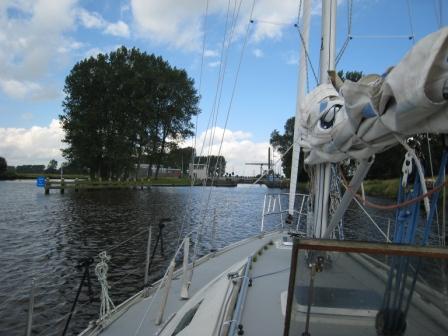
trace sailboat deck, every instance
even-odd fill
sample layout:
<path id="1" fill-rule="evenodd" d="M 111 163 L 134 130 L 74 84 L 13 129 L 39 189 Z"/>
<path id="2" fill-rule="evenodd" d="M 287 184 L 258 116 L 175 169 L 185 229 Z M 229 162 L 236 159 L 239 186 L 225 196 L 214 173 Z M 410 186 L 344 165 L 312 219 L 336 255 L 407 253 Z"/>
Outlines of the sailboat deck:
<path id="1" fill-rule="evenodd" d="M 191 297 L 215 278 L 227 270 L 229 267 L 255 253 L 272 240 L 280 239 L 281 233 L 274 233 L 272 234 L 267 234 L 262 237 L 255 237 L 247 239 L 216 253 L 214 257 L 205 257 L 202 263 L 195 267 L 192 282 L 190 288 L 190 297 Z M 155 321 L 161 300 L 161 295 L 154 296 L 152 295 L 148 298 L 141 299 L 136 297 L 136 302 L 129 307 L 120 317 L 103 330 L 91 332 L 87 331 L 80 335 L 86 335 L 120 336 L 125 335 L 141 336 L 154 335 L 160 332 L 163 325 L 156 325 Z M 182 283 L 181 276 L 178 275 L 173 278 L 164 316 L 164 322 L 168 320 L 176 312 L 188 301 L 181 300 L 180 295 Z M 285 260 L 289 260 L 289 255 L 285 257 Z"/>

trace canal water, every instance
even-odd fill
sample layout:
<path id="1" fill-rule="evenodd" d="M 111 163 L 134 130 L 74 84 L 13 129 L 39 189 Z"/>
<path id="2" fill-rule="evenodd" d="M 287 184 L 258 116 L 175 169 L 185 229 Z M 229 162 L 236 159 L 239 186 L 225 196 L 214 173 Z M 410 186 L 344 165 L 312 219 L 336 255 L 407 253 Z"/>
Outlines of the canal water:
<path id="1" fill-rule="evenodd" d="M 98 252 L 107 251 L 110 256 L 109 270 L 110 296 L 117 305 L 142 288 L 144 278 L 145 252 L 149 225 L 153 227 L 153 247 L 159 231 L 158 224 L 162 218 L 171 218 L 163 230 L 164 256 L 157 250 L 151 270 L 151 282 L 160 277 L 178 245 L 179 232 L 197 232 L 200 224 L 204 224 L 199 252 L 205 255 L 212 246 L 221 247 L 259 232 L 264 195 L 268 193 L 280 193 L 284 191 L 257 185 L 240 185 L 236 188 L 188 187 L 153 187 L 149 189 L 104 190 L 75 192 L 67 191 L 62 195 L 55 191 L 46 196 L 42 188 L 37 188 L 34 181 L 0 182 L 0 335 L 24 335 L 32 280 L 35 284 L 35 300 L 32 335 L 61 335 L 83 274 L 83 269 L 78 267 L 87 257 L 97 260 Z M 99 287 L 92 264 L 90 271 L 93 296 L 88 295 L 87 285 L 83 287 L 67 335 L 76 334 L 85 328 L 88 322 L 97 318 L 99 310 Z M 384 239 L 356 206 L 347 212 L 345 234 L 346 239 L 366 239 L 384 241 Z M 387 232 L 388 218 L 392 218 L 393 213 L 371 213 L 383 230 Z M 267 231 L 280 226 L 278 215 L 266 219 L 265 224 Z M 213 227 L 217 230 L 215 240 L 211 239 Z M 285 209 L 287 200 L 284 196 L 282 203 Z"/>

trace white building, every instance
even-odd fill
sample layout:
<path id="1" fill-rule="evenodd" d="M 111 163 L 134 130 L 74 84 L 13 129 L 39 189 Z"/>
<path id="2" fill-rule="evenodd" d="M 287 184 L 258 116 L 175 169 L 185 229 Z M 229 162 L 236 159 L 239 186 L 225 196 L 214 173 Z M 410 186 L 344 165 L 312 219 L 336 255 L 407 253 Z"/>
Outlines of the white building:
<path id="1" fill-rule="evenodd" d="M 194 164 L 190 163 L 189 166 L 189 176 L 190 178 L 201 179 L 205 179 L 208 177 L 207 170 L 207 165 L 205 164 Z"/>

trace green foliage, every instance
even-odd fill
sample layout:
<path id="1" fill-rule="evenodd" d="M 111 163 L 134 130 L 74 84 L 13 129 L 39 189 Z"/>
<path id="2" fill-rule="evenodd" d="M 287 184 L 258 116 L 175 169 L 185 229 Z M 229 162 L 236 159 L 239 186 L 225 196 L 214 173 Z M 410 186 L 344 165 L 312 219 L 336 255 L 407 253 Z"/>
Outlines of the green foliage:
<path id="1" fill-rule="evenodd" d="M 4 157 L 0 157 L 0 175 L 2 175 L 6 174 L 7 169 L 8 167 L 6 159 Z"/>
<path id="2" fill-rule="evenodd" d="M 179 148 L 178 146 L 174 144 L 165 158 L 164 163 L 165 166 L 178 169 L 181 169 L 183 174 L 186 174 L 192 159 L 192 155 L 194 154 L 194 148 L 192 147 Z"/>
<path id="3" fill-rule="evenodd" d="M 58 162 L 56 160 L 52 159 L 53 160 L 50 160 L 45 170 L 46 173 L 56 173 L 57 171 Z"/>
<path id="4" fill-rule="evenodd" d="M 25 173 L 41 174 L 44 172 L 45 168 L 45 166 L 43 165 L 21 165 L 16 167 L 16 173 L 20 174 Z"/>
<path id="5" fill-rule="evenodd" d="M 156 164 L 158 168 L 169 149 L 166 139 L 182 140 L 191 135 L 193 127 L 191 117 L 199 113 L 198 103 L 199 98 L 194 87 L 194 83 L 184 70 L 173 67 L 160 57 L 143 53 L 136 48 L 130 49 L 122 47 L 108 54 L 103 54 L 83 60 L 75 65 L 66 79 L 64 90 L 66 97 L 63 103 L 64 112 L 60 117 L 65 134 L 64 142 L 69 145 L 62 153 L 71 162 L 75 161 L 82 167 L 88 168 L 92 177 L 113 178 L 128 177 L 134 169 L 135 164 L 139 165 L 145 160 L 150 164 Z"/>
<path id="6" fill-rule="evenodd" d="M 346 71 L 345 74 L 343 70 L 339 70 L 337 74 L 343 81 L 348 80 L 355 82 L 357 82 L 363 76 L 363 72 L 361 71 Z"/>
<path id="7" fill-rule="evenodd" d="M 270 140 L 270 144 L 274 147 L 274 149 L 283 155 L 282 160 L 282 165 L 283 171 L 286 177 L 290 177 L 291 173 L 292 155 L 292 149 L 293 148 L 289 149 L 293 142 L 295 117 L 290 117 L 286 122 L 284 128 L 284 133 L 280 134 L 278 130 L 274 130 L 271 134 Z M 308 176 L 304 169 L 303 164 L 303 156 L 299 163 L 299 171 L 298 175 L 301 181 L 308 181 Z"/>

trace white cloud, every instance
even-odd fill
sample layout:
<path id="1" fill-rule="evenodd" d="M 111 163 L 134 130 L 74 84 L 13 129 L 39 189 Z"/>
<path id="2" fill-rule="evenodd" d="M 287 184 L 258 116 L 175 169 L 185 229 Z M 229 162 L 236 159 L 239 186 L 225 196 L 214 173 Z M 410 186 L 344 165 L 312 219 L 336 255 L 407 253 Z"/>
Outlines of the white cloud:
<path id="1" fill-rule="evenodd" d="M 55 56 L 74 43 L 64 35 L 73 29 L 76 15 L 74 8 L 77 0 L 61 0 L 57 1 L 47 0 L 23 0 L 19 1 L 11 0 L 2 0 L 0 4 L 0 88 L 2 92 L 12 98 L 21 99 L 30 95 L 37 99 L 56 96 L 50 93 L 53 89 L 48 89 L 37 82 L 47 76 L 50 66 L 58 66 L 62 60 Z"/>
<path id="2" fill-rule="evenodd" d="M 219 60 L 217 61 L 210 62 L 209 61 L 208 66 L 214 68 L 212 67 L 217 67 L 219 66 L 221 62 Z"/>
<path id="3" fill-rule="evenodd" d="M 265 55 L 264 54 L 262 50 L 257 48 L 258 49 L 254 49 L 253 51 L 253 55 L 257 58 L 261 58 Z"/>
<path id="4" fill-rule="evenodd" d="M 44 87 L 34 82 L 30 81 L 21 81 L 13 79 L 0 79 L 0 87 L 3 92 L 7 95 L 15 99 L 20 99 L 43 100 L 52 99 L 56 98 L 60 96 L 59 92 L 51 86 Z"/>
<path id="5" fill-rule="evenodd" d="M 89 12 L 81 7 L 78 11 L 78 17 L 81 23 L 85 28 L 90 29 L 103 29 L 103 33 L 106 34 L 119 37 L 130 37 L 130 30 L 128 25 L 124 21 L 120 20 L 114 23 L 113 22 L 109 22 L 102 17 L 99 13 L 95 12 Z"/>
<path id="6" fill-rule="evenodd" d="M 253 162 L 266 162 L 269 144 L 268 142 L 253 142 L 251 133 L 239 130 L 235 131 L 230 130 L 226 130 L 223 141 L 221 153 L 225 158 L 227 162 L 226 171 L 229 172 L 233 171 L 238 175 L 250 175 L 259 173 L 259 167 L 246 165 L 246 163 Z M 197 150 L 197 154 L 208 155 L 209 151 L 213 155 L 217 155 L 219 151 L 219 147 L 224 130 L 217 126 L 215 129 L 210 129 L 207 133 L 207 140 L 206 137 L 206 132 L 202 132 L 197 141 L 198 146 Z M 215 143 L 211 148 L 208 146 L 210 135 L 214 130 L 215 132 Z M 204 143 L 207 144 L 206 145 L 201 152 L 201 148 Z"/>
<path id="7" fill-rule="evenodd" d="M 130 0 L 135 25 L 140 32 L 140 35 L 154 42 L 168 45 L 179 49 L 200 51 L 204 29 L 203 25 L 205 9 L 205 2 L 195 0 L 167 0 L 163 1 L 157 0 Z M 267 39 L 280 39 L 284 29 L 291 29 L 289 25 L 296 21 L 299 3 L 295 0 L 258 0 L 255 5 L 253 16 L 255 20 L 251 41 L 257 42 Z M 245 27 L 248 24 L 252 1 L 243 1 L 241 7 L 236 28 L 236 35 L 241 37 Z M 223 0 L 217 0 L 209 3 L 208 12 L 209 16 L 218 15 L 225 18 L 229 1 Z M 319 14 L 318 8 L 320 4 L 313 2 L 312 14 Z M 267 24 L 260 21 L 266 21 L 286 23 L 286 25 Z M 232 1 L 230 9 L 232 13 L 234 4 Z"/>
<path id="8" fill-rule="evenodd" d="M 204 52 L 204 57 L 217 57 L 219 54 L 217 50 L 206 49 Z"/>
<path id="9" fill-rule="evenodd" d="M 84 27 L 89 29 L 94 28 L 102 28 L 104 27 L 106 23 L 102 16 L 98 13 L 94 12 L 89 12 L 86 10 L 82 8 L 78 10 L 78 16 L 81 23 Z"/>
<path id="10" fill-rule="evenodd" d="M 299 57 L 298 52 L 290 51 L 284 55 L 284 57 L 286 64 L 291 65 L 297 65 L 299 60 Z"/>
<path id="11" fill-rule="evenodd" d="M 61 141 L 63 138 L 63 131 L 58 120 L 53 119 L 49 125 L 45 127 L 34 126 L 30 128 L 0 128 L 0 139 L 3 139 L 0 143 L 0 156 L 5 157 L 9 165 L 34 164 L 47 164 L 51 159 L 55 159 L 60 162 L 63 161 L 61 149 L 64 145 Z"/>
<path id="12" fill-rule="evenodd" d="M 121 21 L 119 21 L 115 23 L 109 23 L 106 27 L 104 31 L 104 33 L 115 36 L 122 37 L 129 37 L 130 35 L 130 31 L 128 25 L 124 22 L 120 20 Z"/>

